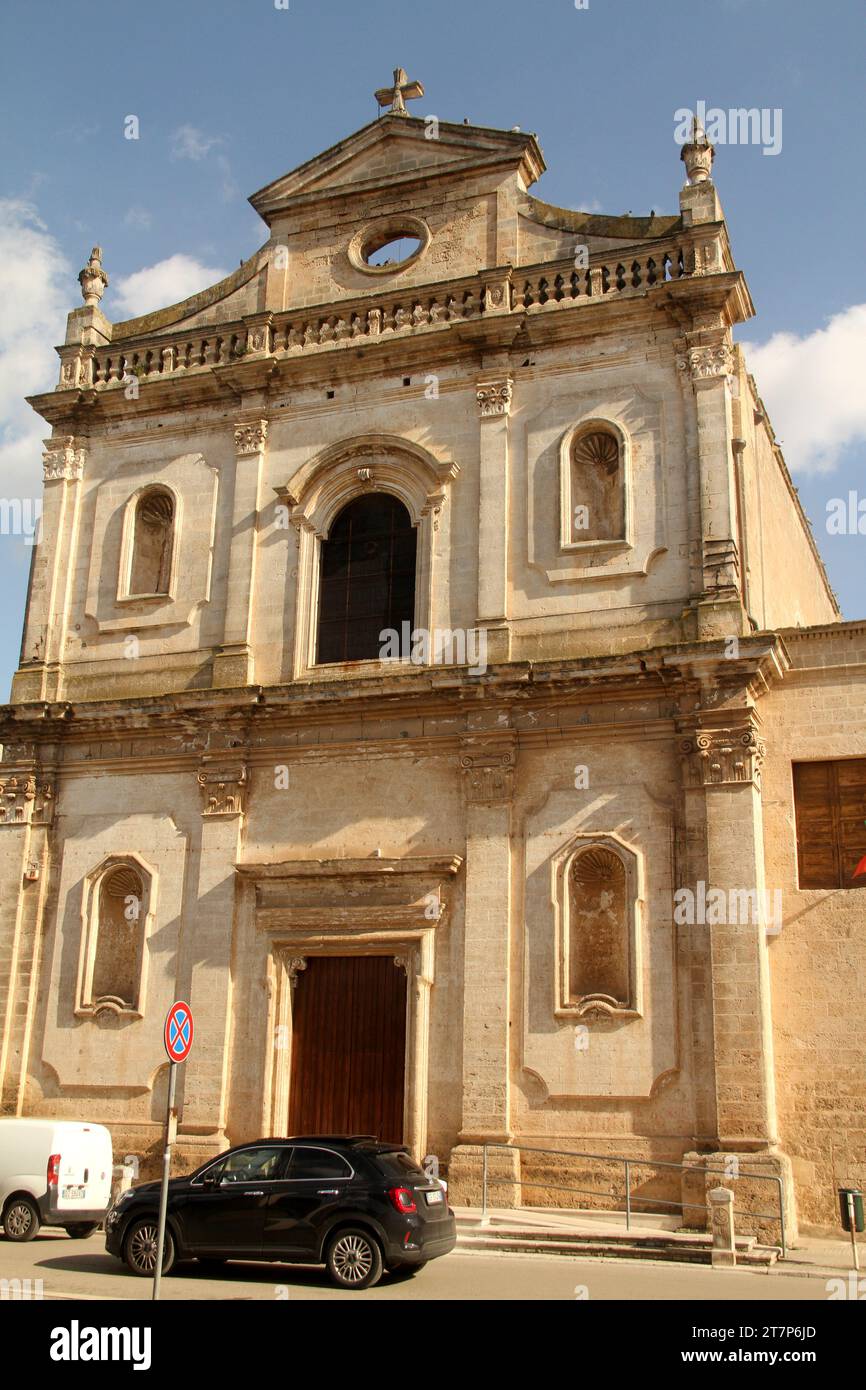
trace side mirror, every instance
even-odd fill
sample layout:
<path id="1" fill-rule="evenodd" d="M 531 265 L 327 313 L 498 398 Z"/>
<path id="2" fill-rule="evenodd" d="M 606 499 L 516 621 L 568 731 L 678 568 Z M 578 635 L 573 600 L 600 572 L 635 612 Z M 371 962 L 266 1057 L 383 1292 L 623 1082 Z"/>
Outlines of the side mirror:
<path id="1" fill-rule="evenodd" d="M 211 1173 L 204 1176 L 202 1180 L 202 1186 L 209 1189 L 215 1188 L 218 1184 L 220 1180 L 216 1173 Z"/>

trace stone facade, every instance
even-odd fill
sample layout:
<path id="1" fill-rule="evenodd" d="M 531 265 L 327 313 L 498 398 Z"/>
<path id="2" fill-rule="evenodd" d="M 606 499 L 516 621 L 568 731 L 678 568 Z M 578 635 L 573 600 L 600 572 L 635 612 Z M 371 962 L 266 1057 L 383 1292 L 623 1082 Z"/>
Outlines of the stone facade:
<path id="1" fill-rule="evenodd" d="M 474 1193 L 483 1141 L 692 1163 L 727 1154 L 782 1177 L 790 1220 L 832 1223 L 836 1182 L 863 1180 L 864 952 L 855 893 L 798 890 L 790 762 L 865 754 L 866 627 L 842 622 L 796 494 L 731 330 L 753 312 L 705 158 L 671 217 L 606 217 L 552 208 L 527 192 L 545 167 L 535 136 L 409 117 L 415 85 L 398 72 L 386 115 L 252 197 L 270 232 L 264 247 L 223 283 L 159 313 L 111 325 L 98 306 L 106 275 L 95 247 L 62 349 L 59 388 L 31 402 L 48 423 L 44 509 L 12 702 L 0 711 L 0 979 L 2 1111 L 86 1116 L 111 1125 L 119 1152 L 155 1153 L 164 1104 L 163 1016 L 175 996 L 192 1003 L 197 1041 L 181 1081 L 183 1161 L 289 1124 L 292 990 L 311 955 L 390 953 L 408 973 L 404 1137 L 417 1154 L 438 1154 L 459 1198 Z M 377 491 L 399 498 L 417 531 L 414 628 L 462 634 L 484 660 L 316 662 L 320 547 L 347 501 Z M 93 998 L 93 899 L 107 864 L 148 885 L 129 921 L 144 943 L 129 998 Z M 698 881 L 726 890 L 782 888 L 784 929 L 769 936 L 764 924 L 677 925 L 674 893 Z M 139 501 L 155 494 L 171 532 L 171 571 L 157 594 L 129 592 Z M 596 460 L 619 470 L 616 497 L 590 539 L 580 539 L 581 471 Z M 617 967 L 567 966 L 584 918 Z M 403 235 L 418 243 L 404 263 L 371 264 L 368 250 Z M 549 1163 L 524 1154 L 523 1175 L 560 1203 Z M 643 1191 L 668 1198 L 680 1177 L 646 1169 Z M 619 885 L 593 909 L 586 884 L 609 872 Z M 520 1163 L 507 1154 L 501 1191 L 516 1199 Z"/>

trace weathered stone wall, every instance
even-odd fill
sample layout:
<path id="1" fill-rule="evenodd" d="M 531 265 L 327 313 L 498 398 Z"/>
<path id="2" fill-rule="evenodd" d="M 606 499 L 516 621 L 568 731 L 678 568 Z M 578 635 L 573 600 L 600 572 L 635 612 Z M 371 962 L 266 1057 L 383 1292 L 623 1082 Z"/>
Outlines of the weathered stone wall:
<path id="1" fill-rule="evenodd" d="M 747 375 L 748 359 L 740 352 L 738 428 L 746 446 L 739 458 L 745 503 L 742 520 L 747 552 L 749 605 L 752 616 L 761 629 L 828 623 L 839 620 L 826 578 L 816 563 L 815 539 L 800 504 L 762 401 L 758 396 L 754 380 Z"/>
<path id="2" fill-rule="evenodd" d="M 801 1223 L 838 1229 L 836 1187 L 866 1185 L 866 1084 L 866 938 L 864 934 L 865 890 L 799 889 L 791 761 L 866 756 L 863 712 L 866 707 L 866 632 L 861 624 L 784 635 L 793 665 L 791 676 L 762 702 L 768 750 L 763 787 L 767 884 L 783 889 L 783 930 L 769 939 L 776 1086 L 781 1146 L 792 1160 Z"/>

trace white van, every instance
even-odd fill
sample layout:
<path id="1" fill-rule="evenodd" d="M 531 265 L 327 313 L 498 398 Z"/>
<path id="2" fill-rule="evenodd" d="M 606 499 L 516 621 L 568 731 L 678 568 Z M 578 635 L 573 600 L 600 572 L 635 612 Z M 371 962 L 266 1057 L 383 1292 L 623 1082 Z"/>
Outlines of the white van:
<path id="1" fill-rule="evenodd" d="M 110 1131 L 102 1125 L 37 1118 L 0 1118 L 0 1210 L 5 1237 L 16 1242 L 33 1239 L 41 1225 L 64 1227 L 71 1237 L 83 1238 L 94 1232 L 110 1206 L 113 1156 Z"/>

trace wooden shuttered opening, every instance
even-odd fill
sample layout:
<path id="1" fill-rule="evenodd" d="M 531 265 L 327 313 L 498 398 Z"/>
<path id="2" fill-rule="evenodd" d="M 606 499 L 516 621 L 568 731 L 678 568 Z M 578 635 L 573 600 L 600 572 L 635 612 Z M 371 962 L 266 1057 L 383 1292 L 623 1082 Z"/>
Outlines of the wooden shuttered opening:
<path id="1" fill-rule="evenodd" d="M 289 1127 L 291 1134 L 369 1134 L 390 1142 L 403 1143 L 407 981 L 405 973 L 390 956 L 310 957 L 297 979 L 292 1010 L 293 1029 Z"/>
<path id="2" fill-rule="evenodd" d="M 853 878 L 856 866 L 866 852 L 866 760 L 862 758 L 810 763 L 797 763 L 793 766 L 799 881 L 800 888 L 849 888 L 866 887 L 866 875 Z"/>

